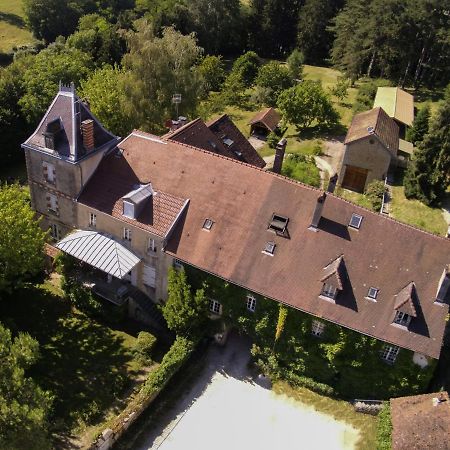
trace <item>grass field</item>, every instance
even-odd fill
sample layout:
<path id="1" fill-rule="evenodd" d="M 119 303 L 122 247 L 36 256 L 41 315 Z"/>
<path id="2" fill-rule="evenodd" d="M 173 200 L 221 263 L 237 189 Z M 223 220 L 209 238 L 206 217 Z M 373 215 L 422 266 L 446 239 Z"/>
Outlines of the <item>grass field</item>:
<path id="1" fill-rule="evenodd" d="M 22 8 L 22 4 L 21 0 L 0 0 L 0 52 L 9 52 L 14 46 L 18 46 L 34 42 L 35 40 L 29 30 L 27 30 L 25 26 Z"/>

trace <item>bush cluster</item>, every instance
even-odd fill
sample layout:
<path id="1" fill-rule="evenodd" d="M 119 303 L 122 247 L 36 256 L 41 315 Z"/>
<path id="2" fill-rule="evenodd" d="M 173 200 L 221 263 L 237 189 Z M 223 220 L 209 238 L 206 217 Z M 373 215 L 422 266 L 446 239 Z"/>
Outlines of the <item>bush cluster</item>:
<path id="1" fill-rule="evenodd" d="M 134 352 L 138 360 L 144 363 L 150 363 L 152 356 L 152 352 L 157 342 L 157 338 L 150 333 L 149 332 L 141 331 L 138 335 L 136 343 L 134 348 Z"/>
<path id="2" fill-rule="evenodd" d="M 386 191 L 385 183 L 381 180 L 374 180 L 368 184 L 365 194 L 370 203 L 373 210 L 379 212 L 381 208 L 383 200 L 384 195 Z"/>

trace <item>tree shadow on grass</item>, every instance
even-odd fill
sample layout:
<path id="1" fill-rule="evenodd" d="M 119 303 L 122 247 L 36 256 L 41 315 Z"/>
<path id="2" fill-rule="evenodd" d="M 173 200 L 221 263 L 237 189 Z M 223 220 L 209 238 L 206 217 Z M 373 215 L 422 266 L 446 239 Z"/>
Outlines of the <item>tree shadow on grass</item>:
<path id="1" fill-rule="evenodd" d="M 22 17 L 12 13 L 0 12 L 0 21 L 3 21 L 11 25 L 15 26 L 19 28 L 25 28 L 25 23 Z"/>
<path id="2" fill-rule="evenodd" d="M 123 391 L 129 380 L 127 373 L 127 364 L 133 356 L 123 346 L 123 339 L 114 335 L 108 327 L 94 321 L 82 313 L 72 311 L 69 302 L 43 289 L 32 287 L 17 292 L 11 299 L 0 306 L 0 317 L 13 326 L 13 331 L 26 331 L 39 341 L 41 357 L 28 374 L 45 389 L 51 392 L 54 396 L 51 418 L 53 432 L 67 432 L 80 423 L 89 423 L 96 419 L 110 406 Z"/>

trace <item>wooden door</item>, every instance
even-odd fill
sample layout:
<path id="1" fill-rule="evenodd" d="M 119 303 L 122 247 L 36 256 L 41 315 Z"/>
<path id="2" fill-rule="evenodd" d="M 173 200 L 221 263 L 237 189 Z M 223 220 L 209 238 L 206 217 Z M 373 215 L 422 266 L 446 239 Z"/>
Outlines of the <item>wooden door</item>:
<path id="1" fill-rule="evenodd" d="M 363 192 L 365 187 L 368 171 L 367 169 L 363 169 L 355 166 L 351 166 L 347 165 L 346 170 L 342 184 L 342 187 L 359 192 Z"/>

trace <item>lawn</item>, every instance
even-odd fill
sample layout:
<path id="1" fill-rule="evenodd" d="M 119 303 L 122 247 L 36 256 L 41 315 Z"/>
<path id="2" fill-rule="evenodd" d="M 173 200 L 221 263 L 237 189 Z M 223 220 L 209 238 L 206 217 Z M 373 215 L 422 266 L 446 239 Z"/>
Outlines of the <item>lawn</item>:
<path id="1" fill-rule="evenodd" d="M 359 439 L 356 445 L 356 449 L 363 450 L 372 450 L 376 448 L 376 435 L 377 419 L 373 416 L 355 412 L 353 406 L 345 401 L 332 399 L 318 394 L 305 388 L 299 387 L 294 388 L 284 382 L 276 382 L 273 388 L 274 392 L 278 394 L 284 394 L 291 398 L 307 404 L 314 407 L 315 410 L 333 417 L 337 420 L 344 422 L 351 425 L 359 431 L 360 435 Z"/>
<path id="2" fill-rule="evenodd" d="M 445 236 L 447 231 L 447 225 L 443 217 L 441 209 L 429 207 L 417 200 L 409 200 L 405 198 L 403 186 L 396 186 L 392 187 L 393 195 L 391 206 L 391 216 L 401 221 L 438 235 Z"/>
<path id="3" fill-rule="evenodd" d="M 372 205 L 371 204 L 365 195 L 345 189 L 338 187 L 335 192 L 335 194 L 353 203 L 371 210 L 372 209 Z"/>
<path id="4" fill-rule="evenodd" d="M 14 46 L 18 46 L 34 42 L 35 40 L 30 31 L 26 29 L 24 19 L 21 0 L 0 0 L 0 52 L 9 52 Z"/>
<path id="5" fill-rule="evenodd" d="M 7 299 L 0 304 L 0 317 L 13 332 L 26 331 L 39 342 L 41 358 L 30 370 L 30 376 L 46 390 L 50 391 L 54 397 L 50 421 L 52 432 L 57 440 L 69 433 L 84 434 L 88 425 L 101 423 L 105 419 L 104 414 L 120 410 L 127 399 L 129 391 L 148 369 L 135 359 L 133 349 L 138 329 L 126 324 L 114 325 L 99 322 L 72 308 L 68 301 L 62 297 L 57 278 L 36 287 L 27 287 L 15 293 L 13 298 Z"/>

